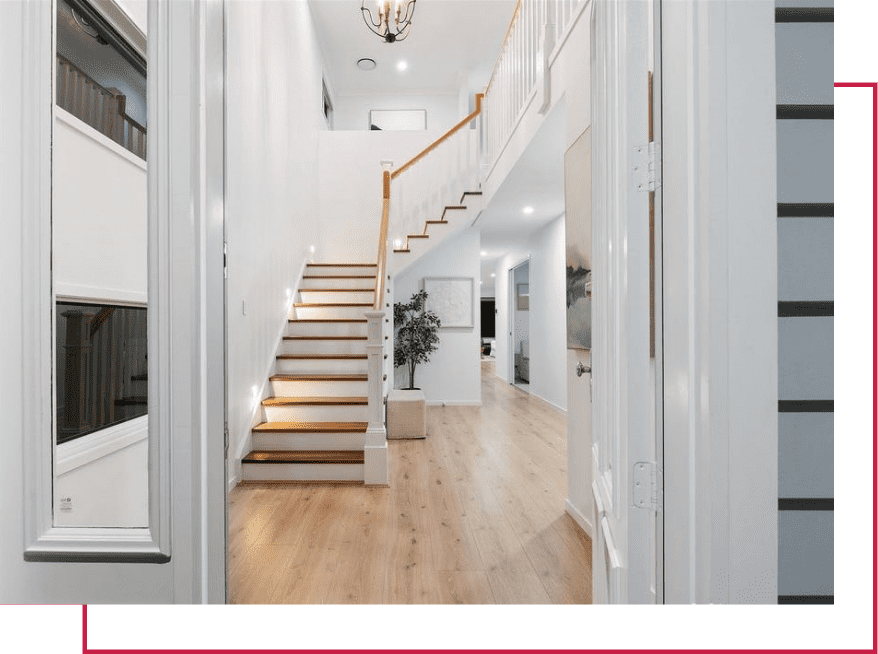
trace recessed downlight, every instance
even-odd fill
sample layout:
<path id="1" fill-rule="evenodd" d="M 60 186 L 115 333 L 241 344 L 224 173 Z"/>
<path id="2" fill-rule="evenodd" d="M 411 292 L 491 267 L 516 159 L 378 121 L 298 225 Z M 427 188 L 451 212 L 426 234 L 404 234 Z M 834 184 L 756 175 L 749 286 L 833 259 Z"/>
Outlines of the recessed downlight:
<path id="1" fill-rule="evenodd" d="M 487 256 L 487 251 L 482 250 L 480 253 L 481 256 Z"/>
<path id="2" fill-rule="evenodd" d="M 495 273 L 491 273 L 491 278 L 495 278 L 496 274 Z"/>
<path id="3" fill-rule="evenodd" d="M 527 206 L 523 207 L 523 212 L 525 215 L 529 215 L 534 213 L 534 207 L 532 206 Z"/>
<path id="4" fill-rule="evenodd" d="M 362 58 L 357 61 L 357 67 L 362 70 L 367 71 L 373 70 L 377 67 L 377 63 L 373 59 L 369 58 Z"/>
<path id="5" fill-rule="evenodd" d="M 408 65 L 407 61 L 403 60 L 400 60 L 396 65 L 398 71 L 402 72 L 408 69 Z"/>

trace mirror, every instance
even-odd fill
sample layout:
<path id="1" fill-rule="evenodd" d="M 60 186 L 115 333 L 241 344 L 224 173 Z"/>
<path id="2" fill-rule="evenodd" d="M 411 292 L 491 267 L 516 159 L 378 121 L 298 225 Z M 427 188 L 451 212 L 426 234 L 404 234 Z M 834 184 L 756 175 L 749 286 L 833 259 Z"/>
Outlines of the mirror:
<path id="1" fill-rule="evenodd" d="M 148 441 L 147 245 L 146 66 L 143 35 L 119 22 L 119 6 L 107 0 L 57 0 L 52 157 L 52 301 L 54 320 L 53 526 L 60 527 L 106 527 L 145 528 L 149 526 Z"/>

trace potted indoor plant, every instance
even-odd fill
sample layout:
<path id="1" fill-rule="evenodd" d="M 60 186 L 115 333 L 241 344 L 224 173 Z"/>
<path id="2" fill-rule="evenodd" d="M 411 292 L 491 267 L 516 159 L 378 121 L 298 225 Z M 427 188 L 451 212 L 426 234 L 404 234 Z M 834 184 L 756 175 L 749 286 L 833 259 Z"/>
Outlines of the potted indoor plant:
<path id="1" fill-rule="evenodd" d="M 422 290 L 413 295 L 408 303 L 394 303 L 394 325 L 396 329 L 394 347 L 394 367 L 408 367 L 409 384 L 406 390 L 413 390 L 416 365 L 428 362 L 431 354 L 438 348 L 439 340 L 440 318 L 431 311 L 426 310 L 425 305 L 428 295 L 426 291 Z"/>

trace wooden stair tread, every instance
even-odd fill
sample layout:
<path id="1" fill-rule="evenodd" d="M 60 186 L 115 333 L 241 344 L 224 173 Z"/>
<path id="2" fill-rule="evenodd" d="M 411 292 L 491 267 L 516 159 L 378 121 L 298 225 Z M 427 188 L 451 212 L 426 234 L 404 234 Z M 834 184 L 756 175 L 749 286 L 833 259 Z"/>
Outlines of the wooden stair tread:
<path id="1" fill-rule="evenodd" d="M 378 275 L 303 275 L 302 279 L 376 279 Z"/>
<path id="2" fill-rule="evenodd" d="M 295 341 L 316 340 L 341 341 L 349 340 L 353 341 L 354 340 L 367 341 L 367 336 L 284 336 L 283 340 Z"/>
<path id="3" fill-rule="evenodd" d="M 429 238 L 429 234 L 411 234 L 406 237 L 408 238 Z"/>
<path id="4" fill-rule="evenodd" d="M 308 263 L 306 267 L 377 267 L 377 263 Z"/>
<path id="5" fill-rule="evenodd" d="M 336 318 L 326 319 L 328 318 L 308 319 L 301 318 L 297 319 L 289 319 L 288 322 L 293 323 L 366 323 L 367 319 Z"/>
<path id="6" fill-rule="evenodd" d="M 411 251 L 408 249 L 393 249 L 394 253 L 407 253 Z"/>
<path id="7" fill-rule="evenodd" d="M 263 401 L 263 406 L 335 406 L 364 405 L 368 405 L 368 398 L 364 396 L 359 397 L 355 396 L 342 397 L 326 396 L 318 396 L 310 397 L 306 396 L 304 397 L 270 397 Z"/>
<path id="8" fill-rule="evenodd" d="M 278 374 L 270 376 L 270 381 L 352 381 L 357 382 L 364 381 L 368 381 L 368 376 L 365 374 Z"/>
<path id="9" fill-rule="evenodd" d="M 443 208 L 446 210 L 466 210 L 468 206 L 464 205 L 447 205 Z"/>
<path id="10" fill-rule="evenodd" d="M 277 355 L 277 359 L 290 360 L 309 360 L 313 359 L 320 360 L 364 360 L 368 358 L 368 355 L 364 354 L 283 354 Z"/>
<path id="11" fill-rule="evenodd" d="M 427 220 L 426 223 L 429 224 L 448 224 L 449 221 L 445 220 Z"/>
<path id="12" fill-rule="evenodd" d="M 262 464 L 281 463 L 345 464 L 364 464 L 364 451 L 252 451 L 241 462 L 246 463 L 258 463 Z"/>
<path id="13" fill-rule="evenodd" d="M 374 305 L 371 301 L 366 303 L 296 303 L 294 306 L 298 308 L 319 307 L 369 307 Z"/>
<path id="14" fill-rule="evenodd" d="M 253 428 L 253 432 L 266 433 L 365 433 L 368 426 L 368 422 L 304 422 L 283 421 L 279 422 L 269 422 L 261 423 Z"/>
<path id="15" fill-rule="evenodd" d="M 344 293 L 375 293 L 375 288 L 349 289 L 321 288 L 314 289 L 308 288 L 306 289 L 299 289 L 299 293 L 333 293 L 337 292 Z"/>

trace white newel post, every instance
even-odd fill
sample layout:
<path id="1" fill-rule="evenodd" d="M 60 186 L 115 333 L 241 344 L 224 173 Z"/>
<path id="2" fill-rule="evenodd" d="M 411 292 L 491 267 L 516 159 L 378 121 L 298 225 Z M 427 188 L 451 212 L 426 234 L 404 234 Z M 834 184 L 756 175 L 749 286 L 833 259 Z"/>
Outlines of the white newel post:
<path id="1" fill-rule="evenodd" d="M 388 485 L 388 464 L 386 430 L 384 419 L 384 326 L 384 311 L 370 311 L 365 314 L 368 320 L 366 349 L 368 360 L 368 425 L 364 450 L 364 481 L 366 485 Z"/>

